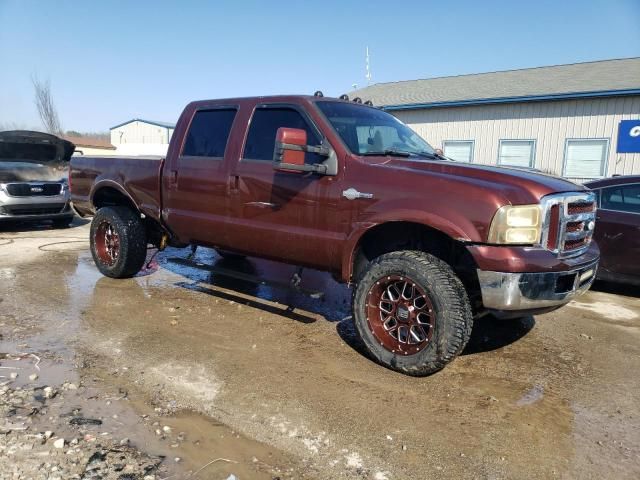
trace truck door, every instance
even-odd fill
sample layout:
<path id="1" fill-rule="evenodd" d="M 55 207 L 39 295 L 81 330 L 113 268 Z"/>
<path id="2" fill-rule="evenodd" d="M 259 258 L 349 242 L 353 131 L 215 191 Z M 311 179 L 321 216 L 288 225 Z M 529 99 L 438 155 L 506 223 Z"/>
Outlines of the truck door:
<path id="1" fill-rule="evenodd" d="M 634 276 L 640 279 L 640 184 L 632 184 L 605 188 L 602 190 L 600 207 L 598 211 L 595 234 L 596 240 L 601 250 L 601 268 L 613 274 L 620 274 Z"/>
<path id="2" fill-rule="evenodd" d="M 250 121 L 243 151 L 232 175 L 231 218 L 228 227 L 229 248 L 247 253 L 306 266 L 329 267 L 339 267 L 339 245 L 343 238 L 337 231 L 339 227 L 336 210 L 339 199 L 336 177 L 275 171 L 272 163 L 277 129 L 281 127 L 306 129 L 308 145 L 320 145 L 322 136 L 302 107 L 289 104 L 263 104 L 256 107 Z M 305 162 L 312 163 L 324 161 L 326 157 L 307 152 Z"/>
<path id="3" fill-rule="evenodd" d="M 170 169 L 166 184 L 164 204 L 164 214 L 166 222 L 181 241 L 186 242 L 213 245 L 225 244 L 225 227 L 229 204 L 227 192 L 228 176 L 224 160 L 227 142 L 237 110 L 235 106 L 218 106 L 195 111 L 187 131 L 182 149 L 172 164 L 165 167 Z"/>

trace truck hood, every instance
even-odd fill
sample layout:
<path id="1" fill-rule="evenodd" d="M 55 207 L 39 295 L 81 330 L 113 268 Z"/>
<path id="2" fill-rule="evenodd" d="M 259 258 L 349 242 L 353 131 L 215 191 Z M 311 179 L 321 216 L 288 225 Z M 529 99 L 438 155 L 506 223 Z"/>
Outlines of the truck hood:
<path id="1" fill-rule="evenodd" d="M 583 186 L 559 177 L 534 171 L 510 167 L 502 167 L 460 163 L 444 160 L 423 160 L 388 158 L 380 159 L 381 163 L 400 169 L 406 169 L 418 173 L 432 173 L 452 178 L 465 179 L 481 184 L 495 193 L 500 193 L 508 203 L 516 204 L 537 203 L 543 196 L 555 193 L 583 191 L 588 190 Z"/>

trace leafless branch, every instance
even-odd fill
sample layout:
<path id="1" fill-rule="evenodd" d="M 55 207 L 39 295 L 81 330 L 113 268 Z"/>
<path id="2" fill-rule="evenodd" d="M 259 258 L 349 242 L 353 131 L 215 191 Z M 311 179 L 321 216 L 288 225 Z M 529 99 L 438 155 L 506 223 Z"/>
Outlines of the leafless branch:
<path id="1" fill-rule="evenodd" d="M 50 80 L 42 81 L 35 75 L 31 77 L 35 92 L 35 103 L 44 128 L 47 132 L 58 136 L 62 134 L 62 128 L 54 102 L 51 90 Z"/>

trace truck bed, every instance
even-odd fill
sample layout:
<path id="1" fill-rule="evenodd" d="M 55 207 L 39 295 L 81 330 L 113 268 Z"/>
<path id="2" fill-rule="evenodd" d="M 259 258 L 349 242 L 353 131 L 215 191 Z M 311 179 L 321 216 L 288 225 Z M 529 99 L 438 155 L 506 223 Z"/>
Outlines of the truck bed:
<path id="1" fill-rule="evenodd" d="M 128 197 L 141 212 L 150 217 L 159 220 L 161 209 L 161 179 L 164 157 L 160 156 L 72 156 L 70 163 L 70 179 L 72 179 L 71 192 L 71 199 L 77 211 L 85 216 L 95 214 L 93 198 L 94 192 L 105 187 Z"/>

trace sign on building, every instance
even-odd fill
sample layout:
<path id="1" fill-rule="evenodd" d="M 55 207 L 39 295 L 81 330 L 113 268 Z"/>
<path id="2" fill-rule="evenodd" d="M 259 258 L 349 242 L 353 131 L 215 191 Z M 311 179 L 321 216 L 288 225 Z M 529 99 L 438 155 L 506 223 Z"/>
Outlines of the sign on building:
<path id="1" fill-rule="evenodd" d="M 617 149 L 617 153 L 640 153 L 640 120 L 622 120 L 619 125 Z"/>

